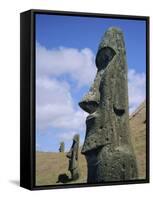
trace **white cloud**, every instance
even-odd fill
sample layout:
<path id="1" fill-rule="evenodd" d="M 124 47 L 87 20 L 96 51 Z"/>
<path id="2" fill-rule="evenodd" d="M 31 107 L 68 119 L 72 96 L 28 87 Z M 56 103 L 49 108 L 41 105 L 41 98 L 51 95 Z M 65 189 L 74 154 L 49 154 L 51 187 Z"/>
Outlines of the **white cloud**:
<path id="1" fill-rule="evenodd" d="M 80 86 L 87 85 L 91 83 L 96 72 L 95 62 L 95 58 L 93 53 L 89 48 L 85 48 L 80 50 L 74 48 L 70 48 L 60 47 L 56 49 L 52 49 L 50 50 L 37 43 L 36 46 L 36 59 L 37 73 L 37 77 L 41 76 L 51 76 L 58 77 L 64 74 L 68 74 L 73 79 L 77 81 L 79 87 Z"/>
<path id="2" fill-rule="evenodd" d="M 76 133 L 74 130 L 74 132 L 72 131 L 73 132 L 70 131 L 68 132 L 63 132 L 60 134 L 58 136 L 61 141 L 63 140 L 64 141 L 72 141 L 72 139 Z"/>
<path id="3" fill-rule="evenodd" d="M 43 79 L 37 79 L 36 84 L 36 116 L 37 130 L 44 130 L 50 127 L 57 128 L 62 128 L 70 130 L 81 130 L 86 117 L 86 113 L 82 111 L 79 107 L 75 108 L 72 97 L 70 91 L 70 87 L 67 82 L 55 80 L 57 79 L 41 78 Z"/>
<path id="4" fill-rule="evenodd" d="M 65 129 L 70 133 L 82 130 L 85 125 L 85 119 L 87 114 L 78 107 L 74 105 L 70 90 L 71 90 L 70 86 L 68 82 L 57 79 L 64 74 L 69 74 L 70 78 L 75 80 L 79 87 L 86 85 L 89 85 L 92 81 L 96 72 L 96 68 L 94 65 L 94 55 L 90 49 L 86 48 L 80 50 L 72 48 L 65 48 L 61 47 L 56 49 L 49 50 L 37 43 L 36 50 L 36 86 L 36 116 L 37 130 L 40 130 L 44 132 L 49 128 L 54 128 Z"/>
<path id="5" fill-rule="evenodd" d="M 129 98 L 129 105 L 130 113 L 131 113 L 136 110 L 137 107 L 145 100 L 146 96 L 146 92 L 145 87 L 146 89 L 146 78 L 145 73 L 138 73 L 133 69 L 129 69 L 128 76 L 128 82 Z"/>

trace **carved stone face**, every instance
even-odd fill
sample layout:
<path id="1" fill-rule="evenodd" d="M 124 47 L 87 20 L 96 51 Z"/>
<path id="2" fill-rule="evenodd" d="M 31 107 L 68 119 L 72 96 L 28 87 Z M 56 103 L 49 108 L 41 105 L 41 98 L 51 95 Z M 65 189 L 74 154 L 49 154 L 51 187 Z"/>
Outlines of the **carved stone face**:
<path id="1" fill-rule="evenodd" d="M 117 147 L 119 144 L 128 143 L 128 121 L 128 101 L 127 78 L 127 68 L 126 63 L 124 42 L 122 33 L 119 29 L 115 28 L 110 28 L 105 34 L 103 39 L 100 43 L 96 58 L 97 73 L 94 82 L 91 87 L 88 93 L 87 93 L 79 104 L 82 109 L 89 113 L 89 115 L 86 120 L 86 135 L 84 144 L 82 149 L 82 153 L 85 153 L 106 145 L 111 144 Z"/>

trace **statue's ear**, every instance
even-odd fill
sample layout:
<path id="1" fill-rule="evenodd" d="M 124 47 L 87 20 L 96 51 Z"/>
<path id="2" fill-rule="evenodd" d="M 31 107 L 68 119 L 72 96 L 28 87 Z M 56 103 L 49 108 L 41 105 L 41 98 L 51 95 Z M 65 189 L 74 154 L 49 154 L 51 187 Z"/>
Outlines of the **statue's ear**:
<path id="1" fill-rule="evenodd" d="M 96 58 L 96 65 L 98 69 L 99 72 L 101 69 L 105 69 L 111 60 L 112 60 L 116 53 L 115 52 L 111 47 L 104 47 L 100 49 L 99 48 Z"/>
<path id="2" fill-rule="evenodd" d="M 128 99 L 127 94 L 128 94 L 127 87 L 127 79 L 124 72 L 120 70 L 117 70 L 115 79 L 114 84 L 114 93 L 113 108 L 115 113 L 120 116 L 124 114 L 127 108 L 127 103 Z"/>

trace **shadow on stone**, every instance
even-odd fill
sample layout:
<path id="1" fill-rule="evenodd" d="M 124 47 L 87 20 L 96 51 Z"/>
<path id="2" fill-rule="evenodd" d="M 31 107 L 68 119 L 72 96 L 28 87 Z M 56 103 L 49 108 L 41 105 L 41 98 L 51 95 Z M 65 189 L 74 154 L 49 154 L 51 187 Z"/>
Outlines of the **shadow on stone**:
<path id="1" fill-rule="evenodd" d="M 65 174 L 60 174 L 58 177 L 58 181 L 55 183 L 66 183 L 71 181 L 73 179 L 71 179 Z"/>

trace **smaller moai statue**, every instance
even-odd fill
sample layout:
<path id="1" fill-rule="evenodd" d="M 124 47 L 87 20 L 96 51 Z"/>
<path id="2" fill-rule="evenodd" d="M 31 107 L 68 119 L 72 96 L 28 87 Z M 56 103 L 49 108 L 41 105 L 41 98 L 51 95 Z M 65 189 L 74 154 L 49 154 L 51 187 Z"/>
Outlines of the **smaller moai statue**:
<path id="1" fill-rule="evenodd" d="M 59 152 L 64 152 L 65 148 L 65 146 L 64 142 L 62 142 L 60 143 Z"/>
<path id="2" fill-rule="evenodd" d="M 78 159 L 79 143 L 79 134 L 76 134 L 75 136 L 74 134 L 73 141 L 70 151 L 67 153 L 66 157 L 67 156 L 68 159 L 69 157 L 69 165 L 68 169 L 71 173 L 71 179 L 73 180 L 77 180 L 79 178 L 79 174 Z"/>

